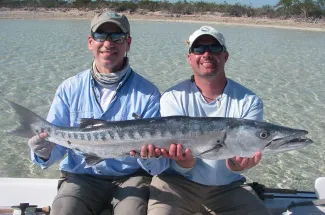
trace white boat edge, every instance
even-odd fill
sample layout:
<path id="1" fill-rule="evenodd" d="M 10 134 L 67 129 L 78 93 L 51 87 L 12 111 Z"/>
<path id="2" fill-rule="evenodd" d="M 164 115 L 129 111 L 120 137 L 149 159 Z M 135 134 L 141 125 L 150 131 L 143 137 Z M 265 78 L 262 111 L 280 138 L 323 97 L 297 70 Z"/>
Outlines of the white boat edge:
<path id="1" fill-rule="evenodd" d="M 18 205 L 21 203 L 28 203 L 31 205 L 36 205 L 39 207 L 51 206 L 54 198 L 57 193 L 57 188 L 58 180 L 56 179 L 25 178 L 8 178 L 0 177 L 0 188 L 1 192 L 0 199 L 0 208 L 10 208 L 11 206 Z M 318 199 L 325 199 L 325 177 L 320 177 L 315 180 L 315 191 L 305 192 L 298 192 L 295 194 L 289 193 L 289 194 L 278 192 L 266 193 L 271 198 L 264 198 L 264 204 L 272 211 L 273 215 L 280 215 L 285 212 L 288 206 L 293 202 L 310 201 Z"/>

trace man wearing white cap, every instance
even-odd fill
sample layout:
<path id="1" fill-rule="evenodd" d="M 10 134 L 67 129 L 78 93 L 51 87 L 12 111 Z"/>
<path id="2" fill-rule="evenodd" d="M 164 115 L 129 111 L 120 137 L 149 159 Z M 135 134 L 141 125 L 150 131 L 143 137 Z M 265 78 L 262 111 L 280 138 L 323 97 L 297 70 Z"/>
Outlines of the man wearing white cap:
<path id="1" fill-rule="evenodd" d="M 163 156 L 172 159 L 170 168 L 161 175 L 153 177 L 148 210 L 148 215 L 191 215 L 196 213 L 226 215 L 248 214 L 253 215 L 265 215 L 270 213 L 259 199 L 250 186 L 244 185 L 245 178 L 239 173 L 258 164 L 261 158 L 261 153 L 257 152 L 253 158 L 236 157 L 225 160 L 210 160 L 194 158 L 188 148 L 183 150 L 181 144 L 172 144 L 168 150 L 162 149 Z M 263 105 L 261 99 L 251 91 L 238 83 L 226 77 L 225 72 L 225 64 L 229 57 L 224 36 L 213 28 L 209 26 L 203 26 L 191 35 L 188 42 L 189 47 L 188 62 L 191 66 L 194 74 L 191 78 L 180 83 L 166 91 L 162 96 L 160 103 L 161 116 L 182 115 L 196 117 L 229 117 L 262 120 L 263 116 Z"/>
<path id="2" fill-rule="evenodd" d="M 88 38 L 88 49 L 93 53 L 94 59 L 90 68 L 64 81 L 58 88 L 46 120 L 57 126 L 68 127 L 78 127 L 82 118 L 100 119 L 107 121 L 115 121 L 133 119 L 133 112 L 143 118 L 159 117 L 159 106 L 160 92 L 153 84 L 132 70 L 126 53 L 130 50 L 131 42 L 130 27 L 127 17 L 108 11 L 95 16 L 91 22 L 90 31 Z M 88 215 L 99 214 L 106 209 L 117 215 L 145 215 L 147 211 L 147 205 L 149 194 L 149 185 L 152 177 L 147 173 L 154 175 L 160 173 L 159 167 L 164 165 L 155 165 L 156 159 L 148 160 L 129 156 L 117 159 L 110 158 L 103 160 L 94 161 L 95 165 L 87 168 L 85 157 L 88 155 L 45 141 L 47 133 L 43 133 L 28 140 L 31 151 L 32 161 L 43 168 L 47 168 L 55 162 L 64 158 L 60 165 L 61 177 L 58 193 L 53 202 L 51 215 Z M 152 156 L 145 146 L 141 151 L 141 156 Z M 92 126 L 95 121 L 89 121 L 89 126 Z M 111 138 L 108 134 L 103 140 Z M 164 158 L 158 160 L 164 162 Z"/>

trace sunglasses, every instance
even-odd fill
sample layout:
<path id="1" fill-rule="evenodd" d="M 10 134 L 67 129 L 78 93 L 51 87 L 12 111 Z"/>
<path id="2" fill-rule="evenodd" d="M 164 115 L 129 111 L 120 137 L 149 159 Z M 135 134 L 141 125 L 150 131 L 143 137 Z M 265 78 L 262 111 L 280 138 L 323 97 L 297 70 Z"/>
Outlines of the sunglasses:
<path id="1" fill-rule="evenodd" d="M 192 46 L 190 49 L 190 53 L 192 53 L 197 55 L 204 54 L 208 49 L 208 52 L 215 54 L 222 53 L 220 52 L 226 51 L 225 47 L 221 45 L 217 44 L 212 44 L 214 45 L 200 45 Z"/>
<path id="2" fill-rule="evenodd" d="M 112 42 L 119 44 L 123 43 L 129 36 L 128 34 L 120 33 L 114 33 L 96 32 L 91 32 L 91 35 L 94 40 L 98 42 L 105 42 L 106 40 Z"/>

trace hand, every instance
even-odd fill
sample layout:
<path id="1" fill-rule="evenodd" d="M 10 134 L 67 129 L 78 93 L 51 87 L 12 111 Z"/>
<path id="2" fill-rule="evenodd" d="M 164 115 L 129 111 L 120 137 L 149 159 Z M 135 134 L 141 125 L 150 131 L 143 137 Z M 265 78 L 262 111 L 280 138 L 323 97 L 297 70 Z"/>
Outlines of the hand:
<path id="1" fill-rule="evenodd" d="M 251 158 L 245 158 L 237 156 L 234 157 L 226 160 L 226 165 L 229 170 L 234 171 L 242 171 L 246 169 L 249 169 L 255 166 L 260 162 L 262 155 L 262 153 L 260 152 L 256 152 L 254 156 Z"/>
<path id="2" fill-rule="evenodd" d="M 181 144 L 171 144 L 168 151 L 165 149 L 161 149 L 162 156 L 168 158 L 175 160 L 178 165 L 183 168 L 191 168 L 193 167 L 195 163 L 195 159 L 192 154 L 190 149 L 185 149 L 183 154 L 183 148 Z"/>
<path id="3" fill-rule="evenodd" d="M 140 154 L 141 158 L 147 159 L 148 157 L 151 158 L 156 158 L 161 156 L 161 152 L 160 148 L 156 148 L 153 144 L 148 144 L 150 145 L 143 145 L 141 148 Z M 131 152 L 130 150 L 130 156 L 135 156 L 136 154 L 136 152 L 132 150 Z"/>
<path id="4" fill-rule="evenodd" d="M 53 149 L 55 148 L 56 144 L 45 140 L 44 139 L 49 135 L 45 132 L 44 132 L 34 136 L 30 139 L 29 138 L 28 144 L 32 151 L 38 156 L 45 161 L 47 161 L 48 160 Z"/>

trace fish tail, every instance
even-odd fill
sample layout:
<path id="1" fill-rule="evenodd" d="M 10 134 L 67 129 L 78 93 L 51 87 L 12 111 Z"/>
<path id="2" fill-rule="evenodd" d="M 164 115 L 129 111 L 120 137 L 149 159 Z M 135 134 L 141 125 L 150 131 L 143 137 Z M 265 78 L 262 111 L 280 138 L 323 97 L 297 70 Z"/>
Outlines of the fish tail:
<path id="1" fill-rule="evenodd" d="M 28 138 L 30 138 L 39 133 L 43 130 L 41 129 L 38 132 L 37 128 L 44 128 L 46 126 L 44 125 L 49 125 L 49 123 L 41 117 L 24 107 L 14 102 L 4 99 L 4 101 L 8 103 L 10 107 L 14 110 L 19 117 L 20 126 L 14 130 L 6 132 L 12 135 Z"/>

